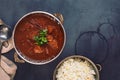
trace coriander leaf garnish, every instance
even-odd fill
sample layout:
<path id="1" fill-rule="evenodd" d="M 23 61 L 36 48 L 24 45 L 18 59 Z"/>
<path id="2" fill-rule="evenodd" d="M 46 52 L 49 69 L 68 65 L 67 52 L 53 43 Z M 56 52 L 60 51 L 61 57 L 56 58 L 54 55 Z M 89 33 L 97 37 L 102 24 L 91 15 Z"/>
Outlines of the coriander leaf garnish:
<path id="1" fill-rule="evenodd" d="M 35 36 L 34 39 L 36 42 L 36 44 L 41 45 L 46 44 L 48 41 L 46 37 L 47 35 L 47 29 L 42 29 L 44 30 L 40 30 L 39 35 Z"/>

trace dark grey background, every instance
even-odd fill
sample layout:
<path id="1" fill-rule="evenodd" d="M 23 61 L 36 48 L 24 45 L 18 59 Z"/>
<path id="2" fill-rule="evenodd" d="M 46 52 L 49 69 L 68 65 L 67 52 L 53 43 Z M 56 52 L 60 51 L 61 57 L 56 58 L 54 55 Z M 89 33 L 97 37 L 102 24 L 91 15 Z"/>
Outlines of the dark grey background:
<path id="1" fill-rule="evenodd" d="M 58 12 L 63 14 L 64 18 L 64 24 L 63 24 L 66 31 L 67 37 L 67 39 L 65 47 L 61 55 L 57 59 L 50 63 L 45 65 L 40 66 L 32 65 L 27 63 L 23 64 L 16 63 L 18 67 L 16 75 L 14 80 L 52 80 L 53 72 L 55 68 L 58 63 L 59 62 L 66 57 L 74 54 L 75 42 L 80 33 L 84 32 L 85 31 L 95 31 L 100 23 L 108 22 L 108 18 L 110 23 L 114 24 L 114 26 L 117 31 L 117 37 L 113 38 L 111 38 L 111 33 L 113 33 L 114 32 L 110 29 L 109 25 L 103 25 L 108 27 L 102 29 L 101 33 L 105 35 L 105 36 L 109 41 L 110 46 L 109 53 L 110 54 L 105 61 L 106 62 L 101 63 L 101 64 L 103 68 L 101 72 L 100 73 L 100 80 L 120 80 L 120 41 L 119 37 L 120 29 L 120 0 L 0 0 L 0 18 L 4 20 L 6 24 L 10 25 L 13 30 L 14 26 L 19 19 L 24 15 L 29 12 L 38 10 L 46 11 L 51 13 L 55 13 Z M 8 57 L 8 58 L 14 61 L 13 58 L 14 49 L 7 54 L 4 55 Z"/>

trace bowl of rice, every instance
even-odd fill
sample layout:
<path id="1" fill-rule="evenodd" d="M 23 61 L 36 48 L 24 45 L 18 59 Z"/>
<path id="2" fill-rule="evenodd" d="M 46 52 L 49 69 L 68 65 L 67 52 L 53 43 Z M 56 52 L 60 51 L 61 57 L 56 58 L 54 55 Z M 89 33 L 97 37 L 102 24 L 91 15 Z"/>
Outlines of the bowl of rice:
<path id="1" fill-rule="evenodd" d="M 70 56 L 66 58 L 59 63 L 54 71 L 53 78 L 53 80 L 99 80 L 99 72 L 95 64 L 89 59 L 83 56 L 75 55 L 71 56 Z"/>

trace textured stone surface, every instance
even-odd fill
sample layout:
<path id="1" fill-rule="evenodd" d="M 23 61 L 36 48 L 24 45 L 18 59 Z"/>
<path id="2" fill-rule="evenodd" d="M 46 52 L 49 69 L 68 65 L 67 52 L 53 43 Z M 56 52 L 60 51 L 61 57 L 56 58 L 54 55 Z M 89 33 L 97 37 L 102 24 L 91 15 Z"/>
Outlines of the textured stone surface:
<path id="1" fill-rule="evenodd" d="M 66 32 L 67 36 L 67 40 L 66 45 L 61 55 L 54 61 L 50 63 L 45 65 L 39 66 L 32 65 L 27 63 L 23 64 L 16 63 L 18 67 L 17 73 L 15 77 L 15 80 L 52 80 L 53 72 L 56 66 L 62 59 L 66 57 L 74 54 L 75 48 L 75 42 L 78 37 L 80 33 L 87 31 L 96 31 L 99 25 L 103 23 L 108 23 L 108 22 L 113 24 L 115 29 L 116 29 L 116 33 L 114 35 L 114 31 L 111 28 L 109 24 L 103 25 L 101 26 L 105 26 L 100 28 L 100 32 L 105 36 L 108 41 L 109 45 L 109 55 L 103 64 L 102 62 L 101 64 L 103 68 L 101 72 L 100 73 L 100 80 L 120 80 L 120 55 L 120 40 L 119 36 L 120 32 L 120 1 L 118 0 L 33 0 L 0 0 L 0 18 L 2 18 L 5 22 L 6 24 L 10 25 L 13 30 L 15 24 L 18 20 L 20 18 L 25 14 L 32 11 L 39 10 L 46 11 L 52 13 L 59 12 L 63 14 L 64 18 L 64 25 Z M 13 56 L 14 50 L 13 50 L 8 53 L 10 54 L 6 54 L 4 55 L 8 57 L 12 60 L 13 60 Z M 101 54 L 98 55 L 102 56 Z M 95 42 L 93 41 L 92 41 L 93 43 Z M 94 62 L 94 57 L 93 60 Z"/>

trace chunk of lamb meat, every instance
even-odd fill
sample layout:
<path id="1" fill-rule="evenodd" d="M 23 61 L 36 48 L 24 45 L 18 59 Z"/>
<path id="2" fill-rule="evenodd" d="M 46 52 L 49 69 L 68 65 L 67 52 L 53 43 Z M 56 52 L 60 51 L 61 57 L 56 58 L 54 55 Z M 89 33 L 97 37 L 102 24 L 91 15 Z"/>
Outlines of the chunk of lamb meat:
<path id="1" fill-rule="evenodd" d="M 39 54 L 44 52 L 44 49 L 41 47 L 36 45 L 34 48 L 34 53 L 39 53 Z"/>
<path id="2" fill-rule="evenodd" d="M 51 35 L 47 35 L 47 40 L 49 41 L 53 41 L 53 36 Z"/>
<path id="3" fill-rule="evenodd" d="M 56 40 L 55 39 L 53 40 L 48 42 L 48 43 L 53 49 L 57 49 L 58 48 L 58 44 Z"/>
<path id="4" fill-rule="evenodd" d="M 55 26 L 49 25 L 47 26 L 48 32 L 48 33 L 52 33 L 55 28 Z"/>

